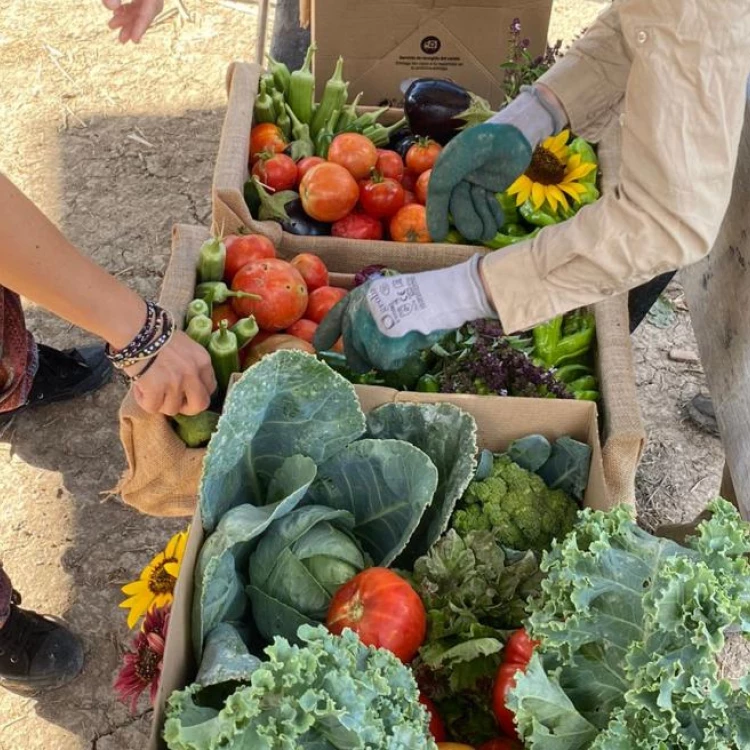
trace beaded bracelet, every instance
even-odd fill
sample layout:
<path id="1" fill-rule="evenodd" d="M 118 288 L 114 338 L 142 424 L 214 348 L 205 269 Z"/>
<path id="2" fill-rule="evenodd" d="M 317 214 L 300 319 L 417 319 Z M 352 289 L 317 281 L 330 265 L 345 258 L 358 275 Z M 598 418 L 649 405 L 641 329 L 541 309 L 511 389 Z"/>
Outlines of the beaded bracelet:
<path id="1" fill-rule="evenodd" d="M 148 360 L 147 360 L 145 365 L 139 372 L 132 376 L 124 372 L 122 374 L 128 383 L 132 384 L 138 381 L 153 365 L 156 361 L 159 351 L 157 353 Z"/>
<path id="2" fill-rule="evenodd" d="M 158 336 L 147 344 L 135 355 L 127 359 L 112 363 L 115 368 L 120 369 L 124 369 L 152 358 L 170 341 L 175 331 L 175 327 L 173 319 L 166 311 L 162 311 Z"/>
<path id="3" fill-rule="evenodd" d="M 145 300 L 147 311 L 146 321 L 138 333 L 130 343 L 124 348 L 119 350 L 115 350 L 108 344 L 105 349 L 105 353 L 110 362 L 114 364 L 133 357 L 146 344 L 153 338 L 156 331 L 157 324 L 160 319 L 162 310 L 151 301 Z"/>

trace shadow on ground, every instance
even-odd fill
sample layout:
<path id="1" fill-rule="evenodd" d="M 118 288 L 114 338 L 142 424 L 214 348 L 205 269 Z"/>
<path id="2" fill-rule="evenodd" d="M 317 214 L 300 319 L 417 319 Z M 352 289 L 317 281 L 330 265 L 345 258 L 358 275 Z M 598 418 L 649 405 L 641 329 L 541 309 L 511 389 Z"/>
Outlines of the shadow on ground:
<path id="1" fill-rule="evenodd" d="M 28 514 L 47 516 L 49 523 L 66 524 L 69 530 L 56 546 L 65 547 L 61 563 L 73 591 L 65 618 L 86 642 L 86 672 L 71 687 L 37 697 L 28 709 L 79 736 L 81 745 L 96 750 L 143 748 L 149 727 L 147 719 L 132 718 L 110 690 L 124 645 L 129 641 L 119 587 L 133 578 L 175 531 L 186 526 L 186 521 L 144 517 L 106 492 L 116 485 L 125 463 L 118 437 L 117 411 L 126 388 L 115 380 L 97 394 L 19 416 L 3 430 L 0 441 L 11 443 L 11 453 L 41 471 L 35 499 L 28 502 Z M 175 222 L 210 224 L 210 185 L 223 111 L 199 111 L 172 118 L 130 117 L 90 120 L 87 128 L 62 132 L 59 144 L 61 227 L 71 240 L 140 293 L 156 298 L 169 255 L 170 231 Z M 87 342 L 91 337 L 41 311 L 31 310 L 28 325 L 39 340 L 62 348 Z M 26 597 L 35 605 L 31 584 Z M 62 474 L 62 486 L 49 472 Z M 147 708 L 147 701 L 141 701 L 141 713 Z"/>

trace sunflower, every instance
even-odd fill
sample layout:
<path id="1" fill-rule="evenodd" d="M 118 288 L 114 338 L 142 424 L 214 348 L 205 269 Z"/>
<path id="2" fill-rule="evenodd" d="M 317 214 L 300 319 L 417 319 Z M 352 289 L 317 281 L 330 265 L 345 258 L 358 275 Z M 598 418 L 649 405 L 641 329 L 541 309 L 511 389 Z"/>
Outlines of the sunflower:
<path id="1" fill-rule="evenodd" d="M 525 173 L 515 181 L 507 191 L 509 195 L 515 195 L 517 206 L 523 205 L 527 200 L 531 199 L 534 210 L 539 210 L 546 201 L 554 214 L 559 206 L 569 210 L 568 196 L 576 203 L 580 203 L 580 196 L 586 193 L 587 187 L 579 182 L 597 168 L 593 163 L 582 163 L 581 155 L 570 151 L 567 146 L 571 131 L 565 130 L 556 136 L 548 138 L 535 150 L 530 164 Z"/>
<path id="2" fill-rule="evenodd" d="M 129 610 L 127 623 L 129 628 L 134 628 L 140 618 L 154 607 L 164 607 L 172 602 L 174 589 L 187 542 L 188 530 L 177 533 L 172 537 L 164 550 L 156 555 L 141 573 L 139 579 L 124 586 L 121 590 L 128 598 L 118 606 Z"/>

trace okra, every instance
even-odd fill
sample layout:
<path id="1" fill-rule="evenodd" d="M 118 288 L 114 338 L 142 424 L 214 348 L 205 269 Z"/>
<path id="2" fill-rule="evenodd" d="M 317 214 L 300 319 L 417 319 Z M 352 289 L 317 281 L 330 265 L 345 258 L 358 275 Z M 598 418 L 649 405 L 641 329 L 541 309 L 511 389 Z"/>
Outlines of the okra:
<path id="1" fill-rule="evenodd" d="M 404 126 L 407 122 L 406 118 L 403 118 L 392 125 L 387 127 L 379 123 L 366 127 L 361 133 L 368 138 L 377 146 L 382 146 L 387 144 L 392 134 Z"/>
<path id="2" fill-rule="evenodd" d="M 287 141 L 292 137 L 292 132 L 291 121 L 288 113 L 285 111 L 277 118 L 276 123 L 279 128 Z"/>
<path id="3" fill-rule="evenodd" d="M 223 243 L 220 239 L 214 237 L 204 242 L 200 250 L 197 268 L 199 282 L 206 282 L 219 281 L 223 278 L 226 255 L 226 249 Z"/>
<path id="4" fill-rule="evenodd" d="M 217 426 L 220 415 L 211 411 L 205 411 L 196 415 L 186 416 L 188 415 L 177 414 L 172 418 L 176 424 L 176 431 L 181 440 L 190 448 L 197 448 L 206 444 L 210 439 Z"/>
<path id="5" fill-rule="evenodd" d="M 328 122 L 333 112 L 340 112 L 346 103 L 348 96 L 348 84 L 343 78 L 343 57 L 339 57 L 332 75 L 326 84 L 319 104 L 315 111 L 311 122 L 310 129 L 313 139 Z"/>
<path id="6" fill-rule="evenodd" d="M 311 156 L 314 150 L 314 145 L 310 130 L 310 126 L 301 122 L 296 116 L 290 106 L 286 104 L 286 110 L 291 122 L 291 129 L 294 142 L 301 144 L 296 147 L 297 152 L 310 150 L 310 153 L 304 153 L 305 156 Z M 292 158 L 296 161 L 301 157 L 296 157 L 292 154 Z"/>
<path id="7" fill-rule="evenodd" d="M 260 91 L 255 101 L 253 120 L 253 124 L 276 122 L 276 114 L 273 100 L 267 89 L 266 81 L 261 80 L 260 85 Z"/>
<path id="8" fill-rule="evenodd" d="M 358 132 L 362 132 L 367 128 L 376 124 L 381 116 L 390 108 L 386 106 L 372 111 L 366 112 L 358 116 L 351 125 L 350 129 Z"/>
<path id="9" fill-rule="evenodd" d="M 208 346 L 208 350 L 219 387 L 222 392 L 226 391 L 232 374 L 240 371 L 239 351 L 237 337 L 228 327 L 227 320 L 222 320 L 218 329 L 212 333 Z"/>
<path id="10" fill-rule="evenodd" d="M 287 99 L 294 113 L 301 122 L 309 125 L 312 119 L 315 81 L 312 71 L 312 61 L 317 47 L 314 41 L 308 48 L 303 65 L 300 69 L 291 72 L 289 89 Z"/>
<path id="11" fill-rule="evenodd" d="M 195 299 L 188 305 L 185 319 L 187 324 L 196 316 L 202 315 L 210 317 L 211 312 L 210 307 L 204 299 Z"/>
<path id="12" fill-rule="evenodd" d="M 284 114 L 286 114 L 286 102 L 283 94 L 277 90 L 274 90 L 271 95 L 274 106 L 275 117 L 278 124 L 278 119 Z"/>
<path id="13" fill-rule="evenodd" d="M 189 337 L 202 346 L 207 347 L 211 338 L 213 325 L 211 318 L 205 315 L 197 315 L 190 320 L 187 327 L 186 332 Z"/>
<path id="14" fill-rule="evenodd" d="M 289 92 L 291 76 L 289 69 L 285 63 L 276 60 L 269 54 L 267 58 L 269 62 L 269 72 L 273 79 L 276 89 L 286 96 Z"/>
<path id="15" fill-rule="evenodd" d="M 315 151 L 317 155 L 325 159 L 327 158 L 329 149 L 335 134 L 334 132 L 335 122 L 338 117 L 339 113 L 335 110 L 331 115 L 329 120 L 317 135 L 315 145 Z"/>
<path id="16" fill-rule="evenodd" d="M 234 333 L 237 339 L 238 348 L 241 349 L 251 342 L 258 333 L 259 327 L 253 315 L 248 317 L 241 319 L 231 327 L 231 332 Z"/>
<path id="17" fill-rule="evenodd" d="M 353 102 L 343 107 L 336 126 L 336 133 L 345 132 L 349 130 L 351 126 L 357 118 L 357 106 L 364 92 L 360 92 L 355 98 Z"/>
<path id="18" fill-rule="evenodd" d="M 224 282 L 213 281 L 215 282 L 205 282 L 198 285 L 195 290 L 196 298 L 204 300 L 211 305 L 224 303 L 230 298 L 235 298 L 262 299 L 257 295 L 245 292 L 230 290 Z"/>

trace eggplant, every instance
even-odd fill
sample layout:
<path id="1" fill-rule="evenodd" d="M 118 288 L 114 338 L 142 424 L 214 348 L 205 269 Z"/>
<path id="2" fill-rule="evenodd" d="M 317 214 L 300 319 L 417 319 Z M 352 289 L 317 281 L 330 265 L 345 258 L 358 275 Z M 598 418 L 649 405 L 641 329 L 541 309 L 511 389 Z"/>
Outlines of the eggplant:
<path id="1" fill-rule="evenodd" d="M 285 208 L 286 212 L 289 217 L 289 221 L 283 220 L 280 223 L 283 230 L 291 234 L 305 236 L 326 236 L 330 235 L 330 224 L 318 221 L 313 219 L 306 214 L 303 208 L 301 200 L 298 198 L 292 200 L 285 204 Z"/>
<path id="2" fill-rule="evenodd" d="M 418 136 L 411 134 L 403 137 L 398 141 L 395 142 L 392 148 L 395 152 L 399 154 L 401 158 L 405 161 L 407 153 L 411 146 L 418 142 Z"/>
<path id="3" fill-rule="evenodd" d="M 390 150 L 396 150 L 396 146 L 400 141 L 409 136 L 413 135 L 407 125 L 395 131 L 390 137 L 386 148 Z"/>

